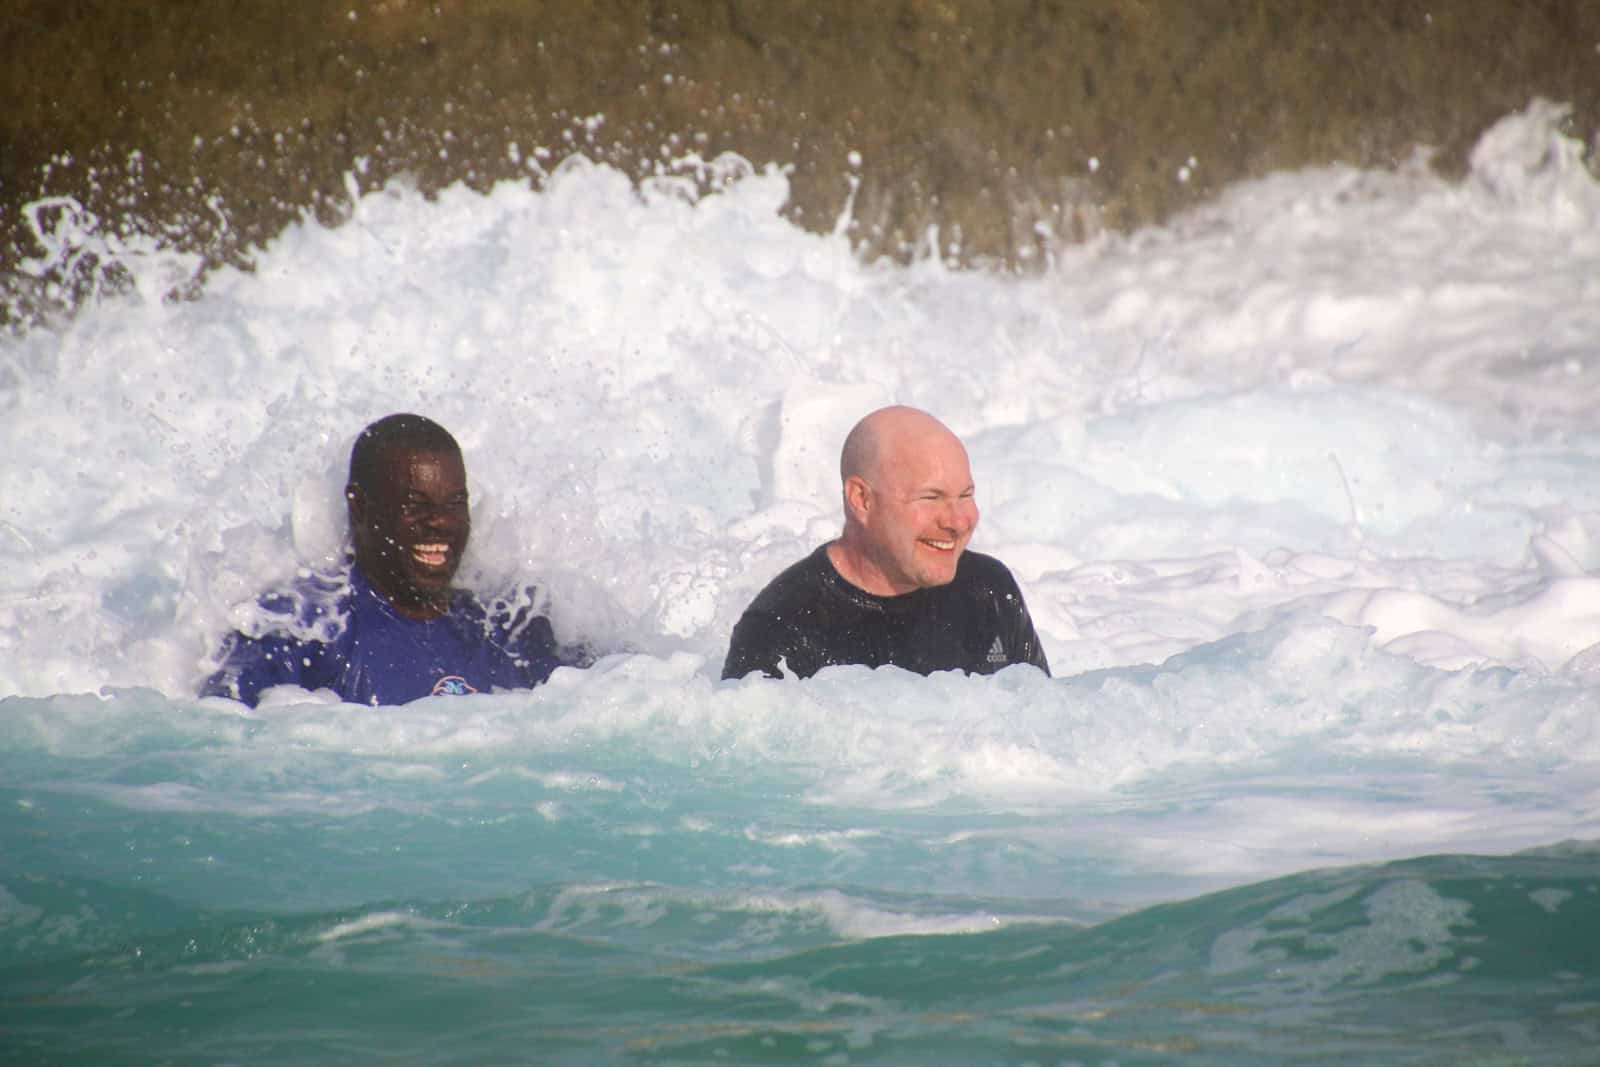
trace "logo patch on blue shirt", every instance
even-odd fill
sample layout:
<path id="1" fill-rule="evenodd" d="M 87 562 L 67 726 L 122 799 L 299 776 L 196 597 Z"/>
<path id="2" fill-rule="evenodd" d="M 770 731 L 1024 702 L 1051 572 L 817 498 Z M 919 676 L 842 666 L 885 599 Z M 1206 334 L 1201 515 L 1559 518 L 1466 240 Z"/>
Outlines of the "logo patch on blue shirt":
<path id="1" fill-rule="evenodd" d="M 455 696 L 471 694 L 478 692 L 463 677 L 456 675 L 450 675 L 441 678 L 433 687 L 432 695 L 450 695 Z"/>

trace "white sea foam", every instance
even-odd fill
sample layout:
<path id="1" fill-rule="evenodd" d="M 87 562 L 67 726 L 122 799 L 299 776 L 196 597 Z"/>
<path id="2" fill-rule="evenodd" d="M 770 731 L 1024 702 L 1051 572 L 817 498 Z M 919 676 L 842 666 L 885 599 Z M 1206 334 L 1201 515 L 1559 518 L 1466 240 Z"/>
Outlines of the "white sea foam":
<path id="1" fill-rule="evenodd" d="M 1057 250 L 1050 270 L 1030 278 L 861 261 L 838 234 L 806 234 L 783 219 L 784 176 L 724 161 L 732 180 L 700 199 L 573 158 L 539 192 L 515 183 L 424 198 L 398 183 L 360 199 L 342 227 L 302 221 L 263 249 L 253 272 L 219 271 L 193 301 L 158 298 L 184 264 L 146 248 L 125 261 L 138 285 L 58 326 L 0 342 L 0 538 L 10 561 L 0 583 L 0 735 L 59 754 L 108 751 L 154 733 L 232 745 L 274 767 L 334 752 L 392 761 L 395 782 L 409 761 L 557 753 L 565 766 L 525 772 L 554 792 L 540 811 L 565 825 L 582 796 L 627 793 L 626 775 L 590 769 L 596 745 L 683 767 L 771 775 L 812 806 L 1082 813 L 1087 848 L 1097 827 L 1142 853 L 1234 876 L 1430 847 L 1514 847 L 1599 833 L 1592 804 L 1558 795 L 1600 763 L 1595 691 L 1600 665 L 1600 186 L 1558 130 L 1559 111 L 1537 104 L 1483 138 L 1467 181 L 1329 167 L 1247 183 L 1171 226 Z M 465 447 L 475 503 L 467 583 L 541 582 L 557 628 L 606 654 L 592 671 L 563 671 L 534 693 L 432 701 L 376 714 L 287 690 L 247 717 L 231 702 L 190 700 L 216 641 L 260 589 L 339 554 L 343 465 L 359 427 L 390 410 L 422 410 L 453 428 Z M 1007 560 L 1021 580 L 1057 677 L 1017 669 L 986 680 L 840 667 L 803 684 L 717 681 L 731 624 L 768 578 L 838 530 L 836 459 L 842 433 L 864 410 L 894 400 L 932 409 L 969 441 L 984 517 L 973 547 Z M 1415 809 L 1402 821 L 1354 793 L 1382 762 Z M 1195 780 L 1296 793 L 1278 806 L 1215 793 L 1185 812 L 1182 791 Z M 1130 788 L 1177 805 L 1156 822 L 1118 821 L 1115 806 Z M 766 841 L 851 841 L 837 828 L 752 830 Z"/>
<path id="2" fill-rule="evenodd" d="M 365 915 L 353 920 L 337 923 L 316 935 L 316 941 L 324 943 L 342 941 L 358 937 L 371 932 L 409 926 L 420 925 L 416 916 L 401 912 L 378 912 Z"/>

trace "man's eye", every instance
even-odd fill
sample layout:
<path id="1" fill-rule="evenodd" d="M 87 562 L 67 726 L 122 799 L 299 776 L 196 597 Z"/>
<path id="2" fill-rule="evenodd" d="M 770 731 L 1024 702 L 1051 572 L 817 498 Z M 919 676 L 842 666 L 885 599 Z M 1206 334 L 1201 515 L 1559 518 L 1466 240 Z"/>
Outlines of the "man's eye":
<path id="1" fill-rule="evenodd" d="M 436 506 L 424 501 L 405 501 L 400 506 L 400 512 L 403 517 L 410 518 L 415 518 L 436 512 L 455 514 L 466 514 L 469 510 L 469 501 L 465 498 L 456 498 Z"/>

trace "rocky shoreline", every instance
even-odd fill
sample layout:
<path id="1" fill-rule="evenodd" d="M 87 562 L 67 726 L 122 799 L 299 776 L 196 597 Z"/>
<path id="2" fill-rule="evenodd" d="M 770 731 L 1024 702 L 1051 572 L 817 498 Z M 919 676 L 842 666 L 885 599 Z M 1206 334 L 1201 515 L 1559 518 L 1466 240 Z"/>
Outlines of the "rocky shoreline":
<path id="1" fill-rule="evenodd" d="M 373 188 L 401 174 L 425 190 L 540 176 L 574 151 L 642 178 L 694 153 L 708 160 L 725 151 L 791 171 L 790 217 L 811 229 L 831 229 L 848 206 L 850 234 L 866 254 L 907 257 L 932 247 L 956 262 L 1029 267 L 1055 242 L 1160 221 L 1242 178 L 1311 164 L 1400 165 L 1424 147 L 1438 170 L 1458 174 L 1473 140 L 1492 122 L 1542 96 L 1572 105 L 1572 133 L 1594 146 L 1600 126 L 1600 5 L 1589 0 L 1344 1 L 1327 5 L 1278 0 L 943 0 L 768 2 L 757 0 L 597 0 L 579 5 L 548 0 L 317 0 L 279 5 L 237 0 L 14 0 L 0 16 L 0 252 L 8 320 L 19 302 L 42 301 L 40 282 L 13 269 L 40 252 L 20 208 L 44 195 L 71 196 L 108 234 L 153 233 L 212 262 L 248 262 L 249 251 L 309 209 L 331 221 L 346 212 L 352 187 Z"/>

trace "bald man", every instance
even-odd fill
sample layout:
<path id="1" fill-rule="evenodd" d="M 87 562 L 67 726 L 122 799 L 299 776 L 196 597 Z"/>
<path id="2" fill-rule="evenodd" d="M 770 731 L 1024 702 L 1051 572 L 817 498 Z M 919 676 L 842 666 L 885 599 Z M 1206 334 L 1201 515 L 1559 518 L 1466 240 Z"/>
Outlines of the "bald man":
<path id="1" fill-rule="evenodd" d="M 894 406 L 870 413 L 848 434 L 841 453 L 844 515 L 843 534 L 782 572 L 755 598 L 734 629 L 722 677 L 739 678 L 758 670 L 771 677 L 808 677 L 830 664 L 893 665 L 922 674 L 950 669 L 988 675 L 1008 665 L 1026 663 L 1049 674 L 1047 661 L 1018 586 L 1007 568 L 992 557 L 965 550 L 979 519 L 967 452 L 959 439 L 935 417 L 911 407 Z"/>

